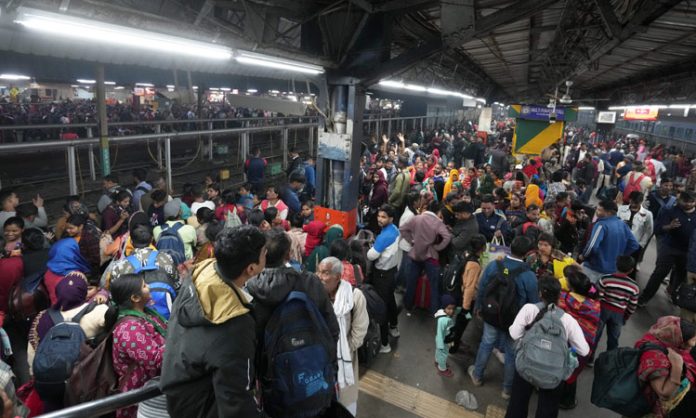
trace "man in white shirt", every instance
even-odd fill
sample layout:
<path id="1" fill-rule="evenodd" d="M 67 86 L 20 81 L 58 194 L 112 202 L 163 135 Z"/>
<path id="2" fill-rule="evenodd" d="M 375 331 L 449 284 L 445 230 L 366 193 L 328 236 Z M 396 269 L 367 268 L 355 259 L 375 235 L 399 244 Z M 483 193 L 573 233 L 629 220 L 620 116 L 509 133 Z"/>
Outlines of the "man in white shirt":
<path id="1" fill-rule="evenodd" d="M 653 214 L 647 209 L 642 206 L 644 195 L 638 191 L 634 191 L 629 196 L 629 204 L 619 206 L 617 214 L 617 217 L 626 223 L 640 245 L 639 249 L 631 255 L 637 264 L 641 261 L 646 247 L 653 233 Z M 635 279 L 636 277 L 636 269 L 629 275 Z"/>

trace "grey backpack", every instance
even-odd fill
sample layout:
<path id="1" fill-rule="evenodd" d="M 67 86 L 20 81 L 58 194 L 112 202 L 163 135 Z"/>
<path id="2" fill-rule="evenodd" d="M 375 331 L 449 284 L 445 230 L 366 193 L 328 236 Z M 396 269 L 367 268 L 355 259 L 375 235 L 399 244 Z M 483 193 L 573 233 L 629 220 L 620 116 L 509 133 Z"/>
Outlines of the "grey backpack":
<path id="1" fill-rule="evenodd" d="M 543 304 L 536 304 L 541 310 L 535 319 L 518 342 L 515 363 L 517 371 L 525 380 L 540 389 L 553 389 L 557 387 L 572 374 L 578 363 L 577 359 L 571 352 L 567 340 L 566 332 L 561 319 L 563 311 L 552 304 L 545 308 Z"/>

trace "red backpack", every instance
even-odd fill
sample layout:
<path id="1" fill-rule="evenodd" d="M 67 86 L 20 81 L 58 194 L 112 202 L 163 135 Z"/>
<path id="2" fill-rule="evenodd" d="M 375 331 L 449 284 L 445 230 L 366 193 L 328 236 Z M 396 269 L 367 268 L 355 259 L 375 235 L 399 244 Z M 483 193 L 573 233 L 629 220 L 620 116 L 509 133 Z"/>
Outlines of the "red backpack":
<path id="1" fill-rule="evenodd" d="M 641 191 L 641 187 L 640 185 L 645 176 L 644 174 L 640 174 L 637 178 L 634 177 L 635 173 L 632 173 L 627 179 L 625 187 L 623 193 L 623 204 L 629 204 L 629 198 L 630 194 L 634 191 Z"/>

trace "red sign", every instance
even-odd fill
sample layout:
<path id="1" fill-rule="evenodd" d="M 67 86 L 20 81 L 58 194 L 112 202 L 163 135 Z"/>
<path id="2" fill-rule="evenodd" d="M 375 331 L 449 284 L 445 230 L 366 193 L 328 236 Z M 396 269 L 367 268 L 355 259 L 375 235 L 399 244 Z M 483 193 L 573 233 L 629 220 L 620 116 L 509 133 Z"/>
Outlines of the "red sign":
<path id="1" fill-rule="evenodd" d="M 625 109 L 623 118 L 626 120 L 644 120 L 653 121 L 657 120 L 659 109 L 660 108 L 651 106 L 652 107 L 627 108 Z"/>

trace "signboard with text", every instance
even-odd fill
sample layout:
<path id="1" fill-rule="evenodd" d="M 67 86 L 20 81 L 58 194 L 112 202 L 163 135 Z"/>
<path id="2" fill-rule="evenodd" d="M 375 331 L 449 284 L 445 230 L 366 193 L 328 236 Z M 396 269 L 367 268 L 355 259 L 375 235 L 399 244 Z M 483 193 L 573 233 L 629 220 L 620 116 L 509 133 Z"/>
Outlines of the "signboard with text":
<path id="1" fill-rule="evenodd" d="M 526 120 L 549 121 L 553 112 L 556 121 L 573 121 L 577 120 L 577 109 L 570 107 L 557 107 L 554 109 L 550 108 L 545 105 L 535 105 L 518 104 L 514 105 L 511 105 L 508 112 L 508 116 Z"/>
<path id="2" fill-rule="evenodd" d="M 658 107 L 650 106 L 648 107 L 629 107 L 624 110 L 624 120 L 642 120 L 653 121 L 657 120 L 659 109 Z"/>

